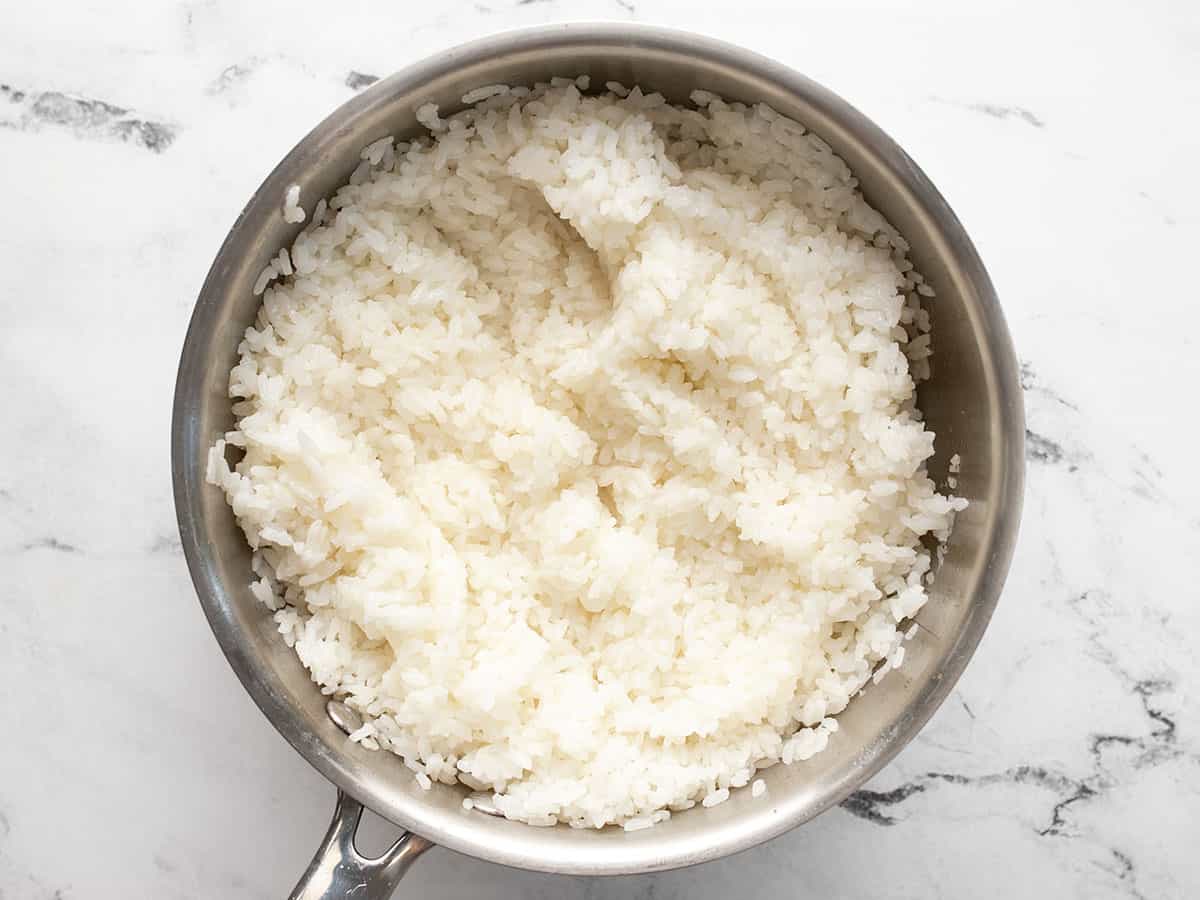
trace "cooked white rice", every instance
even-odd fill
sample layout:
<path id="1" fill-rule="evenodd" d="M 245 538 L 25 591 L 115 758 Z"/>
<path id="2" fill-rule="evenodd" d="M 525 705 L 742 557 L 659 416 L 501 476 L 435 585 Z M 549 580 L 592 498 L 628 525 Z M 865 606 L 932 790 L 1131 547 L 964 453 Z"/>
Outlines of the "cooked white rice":
<path id="1" fill-rule="evenodd" d="M 860 196 L 852 173 L 821 139 L 764 106 L 750 108 L 698 92 L 690 109 L 615 83 L 601 96 L 581 96 L 579 83 L 560 78 L 531 90 L 490 85 L 466 95 L 480 105 L 444 120 L 431 105 L 417 112 L 437 138 L 371 144 L 355 174 L 264 273 L 262 309 L 230 378 L 238 424 L 211 452 L 209 479 L 222 487 L 256 554 L 254 590 L 323 691 L 341 697 L 365 718 L 353 739 L 400 754 L 425 788 L 435 781 L 488 791 L 502 814 L 534 824 L 648 827 L 675 810 L 719 804 L 764 766 L 808 758 L 824 748 L 851 696 L 902 658 L 900 625 L 926 602 L 927 533 L 943 539 L 962 500 L 939 495 L 924 470 L 935 440 L 914 408 L 914 381 L 927 367 L 928 325 L 904 242 Z M 232 471 L 224 459 L 227 444 L 245 453 Z M 298 217 L 298 191 L 288 193 L 285 216 Z"/>
<path id="2" fill-rule="evenodd" d="M 285 221 L 291 224 L 297 224 L 304 221 L 305 215 L 303 208 L 299 205 L 300 197 L 300 187 L 296 184 L 292 184 L 286 189 L 283 210 L 283 217 Z"/>

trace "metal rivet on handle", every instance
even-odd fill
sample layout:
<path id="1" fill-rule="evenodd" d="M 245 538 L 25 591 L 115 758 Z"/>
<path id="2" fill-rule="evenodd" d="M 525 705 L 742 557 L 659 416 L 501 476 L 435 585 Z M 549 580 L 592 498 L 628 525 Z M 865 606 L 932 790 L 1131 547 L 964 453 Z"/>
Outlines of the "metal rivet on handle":
<path id="1" fill-rule="evenodd" d="M 363 723 L 360 715 L 346 704 L 337 700 L 329 700 L 326 706 L 327 715 L 346 735 L 361 728 Z"/>

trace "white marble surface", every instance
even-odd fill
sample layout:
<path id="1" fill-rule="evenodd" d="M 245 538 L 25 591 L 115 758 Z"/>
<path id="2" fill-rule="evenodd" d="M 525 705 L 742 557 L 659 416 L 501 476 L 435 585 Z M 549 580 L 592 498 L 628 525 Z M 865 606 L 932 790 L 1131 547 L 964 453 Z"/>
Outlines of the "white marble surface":
<path id="1" fill-rule="evenodd" d="M 1027 511 L 1008 589 L 974 663 L 928 729 L 851 803 L 766 846 L 711 865 L 664 875 L 595 881 L 514 872 L 435 849 L 414 868 L 400 895 L 426 898 L 603 897 L 1194 897 L 1200 895 L 1200 666 L 1192 651 L 1200 620 L 1194 565 L 1200 553 L 1200 483 L 1193 477 L 1200 356 L 1194 261 L 1200 241 L 1200 14 L 1191 2 L 787 3 L 642 0 L 486 0 L 415 4 L 276 2 L 198 0 L 113 4 L 0 2 L 0 493 L 0 898 L 282 898 L 324 830 L 334 791 L 274 734 L 236 682 L 205 625 L 180 555 L 169 490 L 168 423 L 175 364 L 193 299 L 220 240 L 259 180 L 310 126 L 352 93 L 353 73 L 380 75 L 459 41 L 508 26 L 590 17 L 688 26 L 771 54 L 832 87 L 878 121 L 921 163 L 967 224 L 998 285 L 1025 370 L 1030 436 Z"/>

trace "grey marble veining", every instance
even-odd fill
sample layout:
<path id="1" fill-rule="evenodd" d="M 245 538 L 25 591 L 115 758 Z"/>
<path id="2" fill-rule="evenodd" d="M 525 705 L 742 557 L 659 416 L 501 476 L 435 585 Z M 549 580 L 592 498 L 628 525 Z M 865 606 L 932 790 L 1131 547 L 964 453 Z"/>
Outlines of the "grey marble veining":
<path id="1" fill-rule="evenodd" d="M 1028 417 L 1028 494 L 1020 544 L 1004 598 L 978 654 L 950 699 L 900 758 L 838 809 L 760 848 L 688 871 L 597 881 L 515 872 L 434 849 L 413 870 L 398 894 L 434 898 L 1012 897 L 1163 898 L 1200 896 L 1200 667 L 1193 648 L 1200 626 L 1193 562 L 1200 557 L 1200 486 L 1193 474 L 1200 354 L 1192 261 L 1200 236 L 1200 20 L 1190 4 L 1067 3 L 725 3 L 666 0 L 454 0 L 441 4 L 253 4 L 222 0 L 100 5 L 68 0 L 60 5 L 7 5 L 0 34 L 0 255 L 0 664 L 5 732 L 0 748 L 0 898 L 145 898 L 284 897 L 324 830 L 334 791 L 277 737 L 237 684 L 208 632 L 184 568 L 172 513 L 167 446 L 173 374 L 192 301 L 218 244 L 257 182 L 312 124 L 351 95 L 404 63 L 485 32 L 565 19 L 636 19 L 704 31 L 777 57 L 832 87 L 878 121 L 921 163 L 967 224 L 997 283 L 1021 358 Z M 392 827 L 374 821 L 366 841 L 384 843 Z"/>

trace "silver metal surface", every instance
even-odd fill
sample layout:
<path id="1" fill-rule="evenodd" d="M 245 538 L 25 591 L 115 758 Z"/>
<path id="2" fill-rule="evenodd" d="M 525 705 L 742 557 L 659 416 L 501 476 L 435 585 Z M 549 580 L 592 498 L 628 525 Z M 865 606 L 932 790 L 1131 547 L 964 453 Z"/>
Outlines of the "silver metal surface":
<path id="1" fill-rule="evenodd" d="M 491 793 L 481 792 L 474 792 L 468 795 L 472 805 L 472 809 L 479 814 L 494 816 L 502 816 L 501 811 L 496 807 Z"/>
<path id="2" fill-rule="evenodd" d="M 383 855 L 373 859 L 362 856 L 355 847 L 354 838 L 363 810 L 361 804 L 339 790 L 335 813 L 330 826 L 310 865 L 291 894 L 288 900 L 387 900 L 392 894 L 396 885 L 418 856 L 433 845 L 413 833 L 404 833 Z"/>
<path id="3" fill-rule="evenodd" d="M 778 63 L 731 46 L 684 33 L 625 25 L 559 25 L 490 37 L 414 65 L 360 93 L 314 129 L 270 175 L 234 224 L 201 290 L 183 350 L 175 396 L 172 447 L 174 490 L 183 546 L 199 597 L 217 639 L 248 692 L 284 737 L 326 777 L 388 819 L 439 844 L 483 859 L 538 870 L 587 874 L 646 872 L 703 862 L 756 845 L 812 818 L 841 800 L 883 766 L 913 737 L 948 694 L 980 639 L 1001 591 L 1017 532 L 1023 481 L 1023 410 L 1013 349 L 992 285 L 968 237 L 946 203 L 912 160 L 870 121 L 835 95 Z M 518 84 L 586 72 L 597 86 L 611 79 L 663 92 L 672 102 L 686 102 L 691 89 L 704 87 L 729 99 L 767 103 L 826 139 L 856 172 L 866 196 L 911 242 L 913 261 L 938 293 L 929 307 L 933 322 L 933 377 L 920 388 L 919 403 L 938 439 L 929 472 L 942 484 L 951 454 L 962 454 L 957 492 L 971 502 L 959 519 L 920 621 L 925 626 L 907 647 L 904 667 L 851 701 L 827 750 L 809 760 L 764 771 L 769 793 L 759 799 L 742 790 L 714 808 L 696 807 L 648 830 L 536 828 L 462 809 L 463 789 L 438 785 L 424 792 L 398 758 L 351 744 L 326 713 L 326 700 L 273 628 L 268 611 L 250 594 L 249 550 L 220 491 L 204 483 L 206 449 L 234 422 L 226 387 L 240 337 L 259 307 L 250 287 L 268 259 L 300 230 L 281 219 L 282 200 L 288 184 L 299 183 L 306 209 L 348 179 L 363 146 L 384 135 L 416 133 L 415 108 L 430 100 L 453 112 L 465 90 L 496 82 Z"/>

